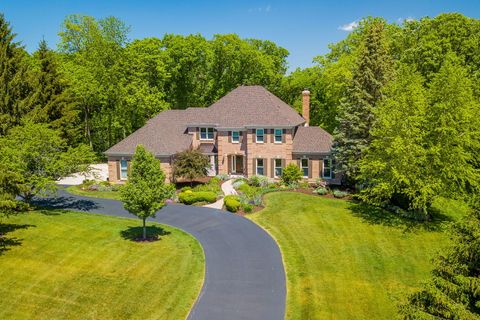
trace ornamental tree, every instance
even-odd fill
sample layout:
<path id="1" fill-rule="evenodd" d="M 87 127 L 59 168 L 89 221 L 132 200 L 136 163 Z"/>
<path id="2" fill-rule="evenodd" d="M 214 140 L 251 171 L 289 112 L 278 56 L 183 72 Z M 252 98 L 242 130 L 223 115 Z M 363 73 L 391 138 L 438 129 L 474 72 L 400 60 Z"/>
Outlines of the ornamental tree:
<path id="1" fill-rule="evenodd" d="M 204 155 L 198 150 L 187 150 L 177 154 L 173 166 L 173 175 L 175 179 L 179 178 L 183 178 L 187 179 L 192 183 L 194 179 L 199 178 L 205 177 L 207 175 L 210 164 L 208 156 Z"/>
<path id="2" fill-rule="evenodd" d="M 145 149 L 143 145 L 138 145 L 132 160 L 130 170 L 128 174 L 128 181 L 124 188 L 121 189 L 121 198 L 124 204 L 125 209 L 134 215 L 143 220 L 143 240 L 147 240 L 146 229 L 146 219 L 150 217 L 154 217 L 156 212 L 164 206 L 167 199 L 173 196 L 174 188 L 172 184 L 165 183 L 165 175 L 160 166 L 160 161 L 155 158 L 153 154 Z"/>

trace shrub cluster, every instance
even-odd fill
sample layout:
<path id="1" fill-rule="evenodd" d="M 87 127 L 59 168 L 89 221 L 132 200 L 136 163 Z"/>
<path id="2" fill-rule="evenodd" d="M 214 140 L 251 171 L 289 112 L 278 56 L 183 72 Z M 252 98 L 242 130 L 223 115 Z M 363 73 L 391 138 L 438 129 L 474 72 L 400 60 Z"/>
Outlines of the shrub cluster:
<path id="1" fill-rule="evenodd" d="M 234 213 L 238 211 L 239 210 L 241 206 L 240 197 L 235 195 L 226 195 L 224 199 L 224 203 L 227 210 Z"/>
<path id="2" fill-rule="evenodd" d="M 113 184 L 108 181 L 98 181 L 87 179 L 85 179 L 80 186 L 79 186 L 81 190 L 92 191 L 98 191 L 102 192 L 109 191 L 119 191 L 121 187 L 121 185 Z"/>
<path id="3" fill-rule="evenodd" d="M 178 194 L 179 201 L 182 203 L 190 205 L 194 203 L 201 202 L 211 203 L 215 202 L 217 198 L 217 194 L 213 192 L 209 191 L 196 191 L 196 192 L 189 190 L 188 190 Z"/>
<path id="4" fill-rule="evenodd" d="M 343 198 L 349 195 L 349 193 L 344 191 L 336 190 L 333 193 L 334 197 L 337 198 Z"/>
<path id="5" fill-rule="evenodd" d="M 298 183 L 302 178 L 302 172 L 300 168 L 295 164 L 294 163 L 290 163 L 283 169 L 281 179 L 284 184 L 288 186 L 290 186 Z"/>

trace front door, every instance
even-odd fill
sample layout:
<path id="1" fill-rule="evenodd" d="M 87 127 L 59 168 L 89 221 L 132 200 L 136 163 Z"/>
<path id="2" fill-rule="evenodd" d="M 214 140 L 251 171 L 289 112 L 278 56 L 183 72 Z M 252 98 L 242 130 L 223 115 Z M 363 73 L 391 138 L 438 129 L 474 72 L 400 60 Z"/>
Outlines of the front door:
<path id="1" fill-rule="evenodd" d="M 233 158 L 233 173 L 239 174 L 243 174 L 243 156 L 241 155 L 235 155 Z"/>

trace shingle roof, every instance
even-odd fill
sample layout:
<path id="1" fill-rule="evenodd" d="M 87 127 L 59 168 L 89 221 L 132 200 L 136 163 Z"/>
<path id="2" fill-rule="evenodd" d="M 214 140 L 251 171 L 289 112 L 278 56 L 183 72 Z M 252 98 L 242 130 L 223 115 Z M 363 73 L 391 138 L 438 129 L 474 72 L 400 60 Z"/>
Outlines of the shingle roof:
<path id="1" fill-rule="evenodd" d="M 294 109 L 264 88 L 260 86 L 240 86 L 229 93 L 207 108 L 189 108 L 185 110 L 166 110 L 149 120 L 145 126 L 139 129 L 106 151 L 106 155 L 129 155 L 134 153 L 137 144 L 142 144 L 157 156 L 174 154 L 189 148 L 192 141 L 192 136 L 186 132 L 188 125 L 195 126 L 202 124 L 215 126 L 221 128 L 237 128 L 261 126 L 269 126 L 290 127 L 302 125 L 305 121 Z"/>
<path id="2" fill-rule="evenodd" d="M 323 129 L 319 127 L 298 127 L 298 128 L 293 141 L 293 153 L 318 153 L 322 154 L 326 153 L 330 153 L 333 140 L 333 138 L 328 132 Z"/>

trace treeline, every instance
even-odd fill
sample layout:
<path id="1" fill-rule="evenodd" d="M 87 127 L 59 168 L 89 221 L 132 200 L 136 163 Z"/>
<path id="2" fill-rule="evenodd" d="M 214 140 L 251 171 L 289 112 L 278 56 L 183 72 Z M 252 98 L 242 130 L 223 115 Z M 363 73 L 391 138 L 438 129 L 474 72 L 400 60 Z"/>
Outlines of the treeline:
<path id="1" fill-rule="evenodd" d="M 453 198 L 470 198 L 479 193 L 480 180 L 480 21 L 457 14 L 443 14 L 436 17 L 404 22 L 400 25 L 388 23 L 380 18 L 367 18 L 362 21 L 357 29 L 340 42 L 331 45 L 329 54 L 315 58 L 316 66 L 296 71 L 284 78 L 280 95 L 293 105 L 300 105 L 297 92 L 307 86 L 312 93 L 312 121 L 334 134 L 335 140 L 334 151 L 340 170 L 346 173 L 346 184 L 355 187 L 363 200 L 376 205 L 389 206 L 393 205 L 428 218 L 432 201 L 438 194 Z"/>
<path id="2" fill-rule="evenodd" d="M 163 110 L 172 108 L 205 107 L 239 85 L 244 84 L 260 84 L 275 92 L 280 90 L 281 82 L 287 69 L 286 59 L 288 51 L 269 41 L 253 39 L 242 39 L 235 34 L 215 35 L 211 41 L 198 34 L 186 36 L 167 34 L 161 38 L 150 38 L 128 41 L 129 27 L 114 17 L 97 20 L 88 16 L 72 15 L 65 18 L 59 33 L 60 39 L 58 50 L 50 50 L 44 40 L 40 42 L 38 50 L 31 55 L 15 40 L 15 35 L 4 17 L 0 15 L 0 73 L 2 77 L 0 96 L 0 134 L 4 135 L 12 128 L 28 121 L 52 124 L 52 128 L 61 130 L 63 136 L 72 144 L 87 142 L 96 152 L 102 152 L 140 127 L 149 119 Z"/>

